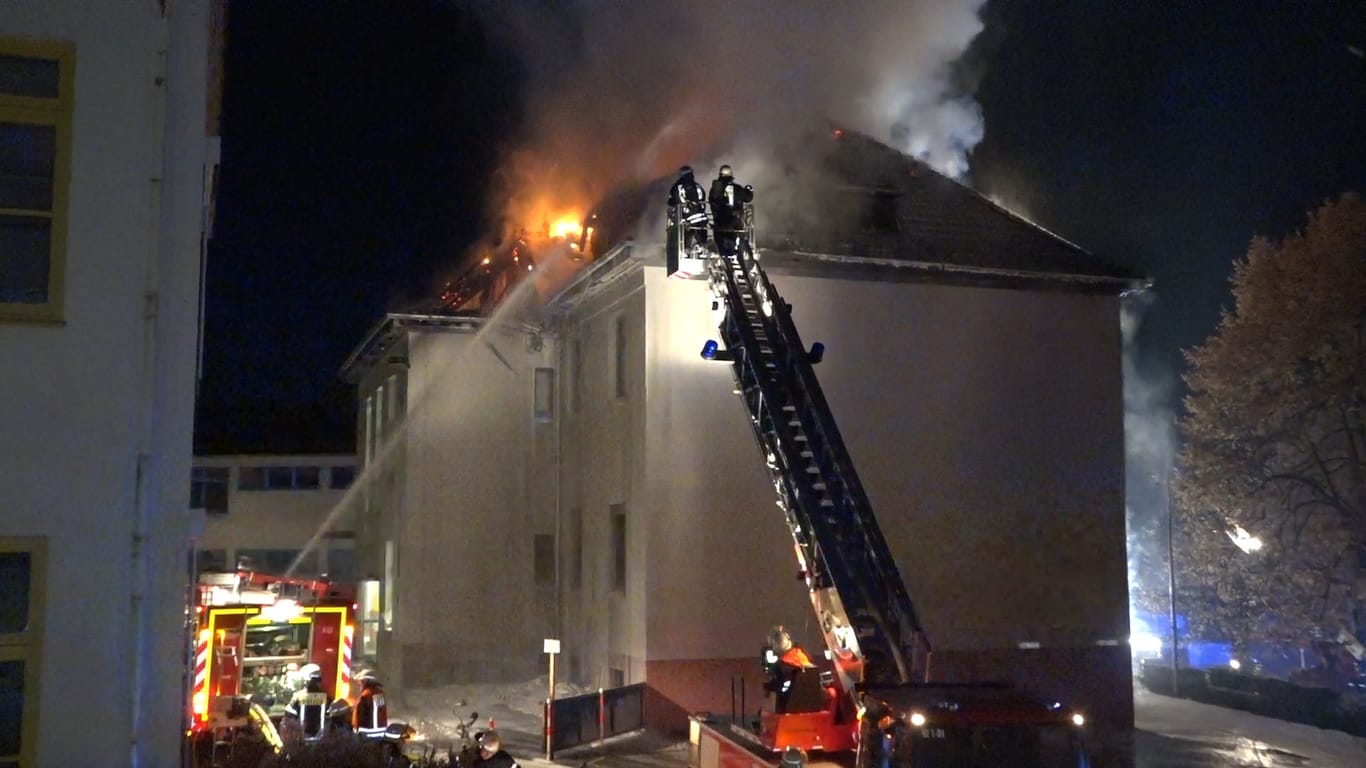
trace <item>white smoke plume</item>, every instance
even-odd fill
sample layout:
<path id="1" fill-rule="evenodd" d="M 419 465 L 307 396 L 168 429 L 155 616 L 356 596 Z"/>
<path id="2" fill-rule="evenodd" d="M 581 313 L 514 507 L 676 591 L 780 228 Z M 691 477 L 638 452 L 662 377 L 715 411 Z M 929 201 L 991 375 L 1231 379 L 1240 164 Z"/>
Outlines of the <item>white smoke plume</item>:
<path id="1" fill-rule="evenodd" d="M 1138 360 L 1135 338 L 1144 317 L 1157 299 L 1150 291 L 1132 295 L 1123 302 L 1121 310 L 1121 329 L 1123 340 L 1123 395 L 1125 410 L 1126 455 L 1131 469 L 1140 472 L 1145 480 L 1156 481 L 1173 460 L 1176 449 L 1175 414 L 1172 401 L 1175 396 L 1175 380 L 1169 375 L 1154 374 L 1143 369 Z"/>
<path id="2" fill-rule="evenodd" d="M 792 170 L 763 168 L 777 160 L 775 148 L 790 145 L 828 119 L 895 146 L 955 178 L 966 174 L 968 153 L 983 137 L 982 115 L 971 95 L 955 87 L 954 67 L 983 27 L 978 13 L 986 0 L 860 0 L 853 2 L 798 0 L 566 0 L 543 2 L 489 2 L 476 4 L 487 26 L 522 57 L 526 122 L 504 164 L 509 218 L 534 226 L 547 209 L 588 204 L 620 184 L 664 177 L 686 162 L 694 165 L 704 185 L 719 162 L 732 162 L 741 181 L 756 184 L 794 175 Z"/>
<path id="3" fill-rule="evenodd" d="M 1140 364 L 1136 339 L 1144 318 L 1159 299 L 1151 290 L 1131 295 L 1122 302 L 1121 312 L 1123 392 L 1126 451 L 1126 512 L 1131 614 L 1169 610 L 1167 528 L 1171 521 L 1169 483 L 1177 446 L 1175 414 L 1176 381 L 1170 374 L 1151 373 Z"/>

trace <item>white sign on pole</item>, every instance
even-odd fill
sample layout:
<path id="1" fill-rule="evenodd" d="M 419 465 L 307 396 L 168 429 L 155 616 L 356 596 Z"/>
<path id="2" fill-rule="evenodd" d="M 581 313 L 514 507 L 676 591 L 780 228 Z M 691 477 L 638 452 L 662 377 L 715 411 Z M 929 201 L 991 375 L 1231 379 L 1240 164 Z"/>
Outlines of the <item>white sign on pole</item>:
<path id="1" fill-rule="evenodd" d="M 556 639 L 544 639 L 544 648 L 543 652 L 549 654 L 556 654 L 560 652 L 560 640 Z"/>

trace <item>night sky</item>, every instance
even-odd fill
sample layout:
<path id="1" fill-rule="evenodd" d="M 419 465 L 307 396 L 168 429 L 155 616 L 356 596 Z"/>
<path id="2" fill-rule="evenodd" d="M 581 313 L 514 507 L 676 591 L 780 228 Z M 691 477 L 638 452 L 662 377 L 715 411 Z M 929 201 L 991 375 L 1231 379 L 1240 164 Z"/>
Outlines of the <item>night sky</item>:
<path id="1" fill-rule="evenodd" d="M 353 451 L 354 394 L 337 376 L 344 359 L 386 310 L 408 308 L 429 298 L 491 221 L 489 202 L 500 157 L 525 137 L 529 109 L 524 87 L 556 59 L 530 55 L 493 15 L 450 2 L 234 2 L 229 7 L 219 201 L 208 271 L 204 362 L 195 439 L 198 452 Z M 1302 225 L 1307 210 L 1348 190 L 1366 190 L 1366 2 L 1197 2 L 1170 4 L 1075 0 L 1071 2 L 989 2 L 980 13 L 985 25 L 953 73 L 981 107 L 985 131 L 970 153 L 969 183 L 1088 250 L 1151 275 L 1157 287 L 1138 339 L 1144 381 L 1173 383 L 1181 367 L 1180 349 L 1198 343 L 1212 330 L 1227 296 L 1228 269 L 1256 233 L 1279 237 Z M 552 3 L 516 3 L 524 13 L 544 7 L 546 25 L 592 24 Z M 746 51 L 740 48 L 721 72 L 697 62 L 700 78 L 744 78 Z M 611 89 L 588 102 L 611 113 Z"/>

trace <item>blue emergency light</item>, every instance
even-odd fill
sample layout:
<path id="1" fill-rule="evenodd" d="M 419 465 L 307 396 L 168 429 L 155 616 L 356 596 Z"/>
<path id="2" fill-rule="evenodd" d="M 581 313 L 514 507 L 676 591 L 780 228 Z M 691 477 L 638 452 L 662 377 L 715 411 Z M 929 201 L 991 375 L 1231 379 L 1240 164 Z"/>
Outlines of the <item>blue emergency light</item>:
<path id="1" fill-rule="evenodd" d="M 825 349 L 825 345 L 821 342 L 816 342 L 812 344 L 808 357 L 809 364 L 817 364 L 822 361 Z"/>
<path id="2" fill-rule="evenodd" d="M 709 339 L 705 342 L 701 352 L 701 357 L 706 360 L 714 360 L 718 351 L 719 347 L 718 341 Z"/>

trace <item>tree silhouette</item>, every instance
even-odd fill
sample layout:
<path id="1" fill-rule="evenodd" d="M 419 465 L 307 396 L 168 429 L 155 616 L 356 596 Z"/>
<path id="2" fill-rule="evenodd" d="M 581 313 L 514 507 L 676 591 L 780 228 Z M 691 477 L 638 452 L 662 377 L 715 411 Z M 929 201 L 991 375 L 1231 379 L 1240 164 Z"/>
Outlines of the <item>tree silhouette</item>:
<path id="1" fill-rule="evenodd" d="M 1245 257 L 1235 263 L 1231 280 L 1235 307 L 1224 314 L 1213 336 L 1188 352 L 1186 415 L 1179 424 L 1186 439 L 1176 483 L 1181 546 L 1178 552 L 1183 598 L 1196 627 L 1243 642 L 1262 639 L 1304 641 L 1321 636 L 1334 637 L 1342 627 L 1361 638 L 1366 627 L 1366 429 L 1366 201 L 1350 193 L 1311 212 L 1306 228 L 1278 242 L 1255 238 Z"/>

